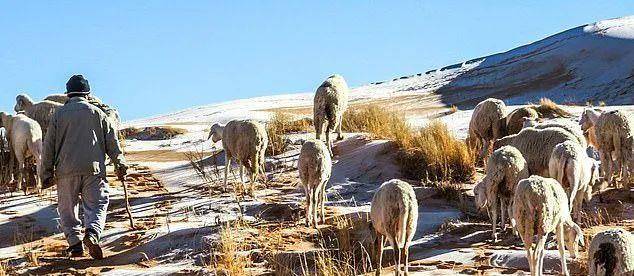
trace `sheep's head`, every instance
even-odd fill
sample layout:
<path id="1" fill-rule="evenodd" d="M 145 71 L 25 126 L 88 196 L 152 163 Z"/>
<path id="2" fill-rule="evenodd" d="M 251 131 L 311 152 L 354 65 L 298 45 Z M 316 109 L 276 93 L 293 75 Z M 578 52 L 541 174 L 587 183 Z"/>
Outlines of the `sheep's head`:
<path id="1" fill-rule="evenodd" d="M 571 220 L 569 223 L 565 223 L 564 227 L 565 237 L 565 244 L 571 257 L 576 260 L 579 250 L 579 246 L 584 246 L 584 241 L 583 230 L 575 223 Z"/>
<path id="2" fill-rule="evenodd" d="M 223 135 L 224 127 L 217 123 L 215 123 L 211 128 L 207 139 L 209 139 L 211 138 L 214 143 L 215 143 L 221 140 Z"/>
<path id="3" fill-rule="evenodd" d="M 487 206 L 487 200 L 486 191 L 487 185 L 485 180 L 484 178 L 481 182 L 477 183 L 474 189 L 475 200 L 476 206 L 479 211 L 483 211 Z"/>
<path id="4" fill-rule="evenodd" d="M 536 126 L 537 124 L 537 120 L 536 118 L 528 117 L 524 117 L 522 118 L 523 122 L 523 128 L 532 127 Z"/>
<path id="5" fill-rule="evenodd" d="M 16 105 L 14 106 L 14 110 L 15 112 L 19 112 L 23 111 L 27 108 L 33 105 L 33 101 L 32 100 L 28 95 L 24 94 L 19 94 L 21 95 L 16 96 Z"/>
<path id="6" fill-rule="evenodd" d="M 596 121 L 600 115 L 601 115 L 602 111 L 598 109 L 592 109 L 588 108 L 583 111 L 583 112 L 579 121 L 579 125 L 581 125 L 582 131 L 586 131 L 592 127 L 593 127 Z"/>
<path id="7" fill-rule="evenodd" d="M 587 200 L 590 200 L 592 196 L 592 193 L 599 192 L 602 188 L 604 180 L 600 176 L 600 162 L 588 157 L 587 160 L 590 162 L 592 162 L 590 176 L 591 174 L 590 182 L 589 184 L 591 188 L 591 192 L 587 196 Z"/>

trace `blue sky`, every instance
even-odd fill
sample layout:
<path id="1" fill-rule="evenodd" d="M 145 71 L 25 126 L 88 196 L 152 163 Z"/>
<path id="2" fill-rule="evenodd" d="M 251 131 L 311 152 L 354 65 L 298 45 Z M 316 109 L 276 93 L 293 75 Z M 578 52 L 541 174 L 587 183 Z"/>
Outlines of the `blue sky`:
<path id="1" fill-rule="evenodd" d="M 189 107 L 234 99 L 275 94 L 313 91 L 325 77 L 334 73 L 342 74 L 352 86 L 420 72 L 461 61 L 510 49 L 567 29 L 598 20 L 629 15 L 634 11 L 634 1 L 479 1 L 459 1 L 119 1 L 4 1 L 0 3 L 0 110 L 12 110 L 16 93 L 26 92 L 36 98 L 64 90 L 67 79 L 74 73 L 82 73 L 89 79 L 94 93 L 105 101 L 118 107 L 126 120 L 154 115 Z"/>

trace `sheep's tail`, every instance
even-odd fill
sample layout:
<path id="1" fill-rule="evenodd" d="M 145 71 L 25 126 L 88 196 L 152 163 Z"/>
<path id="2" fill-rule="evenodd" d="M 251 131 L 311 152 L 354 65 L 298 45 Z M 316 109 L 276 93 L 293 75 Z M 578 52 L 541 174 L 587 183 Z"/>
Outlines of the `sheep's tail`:
<path id="1" fill-rule="evenodd" d="M 412 231 L 417 227 L 411 224 L 415 224 L 417 213 L 409 204 L 405 204 L 399 207 L 400 217 L 395 234 L 396 242 L 398 243 L 399 247 L 403 247 L 405 244 L 413 235 Z M 416 202 L 416 198 L 411 198 L 414 202 Z"/>

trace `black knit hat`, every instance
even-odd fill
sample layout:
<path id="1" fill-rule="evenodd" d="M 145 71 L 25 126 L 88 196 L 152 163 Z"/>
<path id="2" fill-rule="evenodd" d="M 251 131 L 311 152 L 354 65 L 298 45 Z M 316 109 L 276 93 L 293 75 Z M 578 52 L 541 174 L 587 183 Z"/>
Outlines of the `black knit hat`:
<path id="1" fill-rule="evenodd" d="M 86 95 L 90 93 L 90 86 L 88 80 L 86 79 L 81 75 L 73 75 L 68 81 L 66 84 L 66 94 L 73 94 Z"/>

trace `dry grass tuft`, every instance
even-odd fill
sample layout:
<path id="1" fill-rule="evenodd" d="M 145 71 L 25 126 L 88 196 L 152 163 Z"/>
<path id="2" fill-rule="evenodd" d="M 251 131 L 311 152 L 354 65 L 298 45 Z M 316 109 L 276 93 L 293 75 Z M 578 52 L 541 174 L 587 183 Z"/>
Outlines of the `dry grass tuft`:
<path id="1" fill-rule="evenodd" d="M 463 182 L 471 180 L 475 173 L 475 153 L 467 147 L 466 143 L 455 138 L 444 123 L 437 121 L 433 121 L 418 131 L 413 133 L 405 140 L 401 141 L 397 141 L 402 149 L 397 160 L 404 174 L 412 178 L 424 180 L 428 182 L 432 181 L 437 182 Z"/>
<path id="2" fill-rule="evenodd" d="M 437 121 L 432 121 L 425 127 L 419 130 L 414 130 L 402 115 L 379 107 L 373 104 L 363 108 L 347 112 L 344 116 L 343 125 L 344 131 L 355 132 L 368 132 L 375 138 L 393 140 L 399 150 L 397 160 L 402 172 L 407 178 L 420 179 L 427 181 L 460 182 L 471 180 L 475 173 L 475 153 L 467 147 L 466 143 L 455 138 L 444 123 Z"/>
<path id="3" fill-rule="evenodd" d="M 588 228 L 596 226 L 611 225 L 620 222 L 620 214 L 622 214 L 624 208 L 622 204 L 614 204 L 609 207 L 598 207 L 597 209 L 590 212 L 581 211 L 579 220 L 577 223 L 584 228 Z"/>
<path id="4" fill-rule="evenodd" d="M 293 116 L 287 113 L 280 112 L 276 112 L 271 118 L 267 125 L 267 133 L 269 141 L 266 152 L 267 156 L 272 156 L 280 154 L 284 152 L 288 145 L 283 137 L 287 134 L 309 131 L 313 129 L 313 124 L 312 120 L 308 118 L 304 118 L 297 120 L 293 118 Z"/>
<path id="5" fill-rule="evenodd" d="M 136 128 L 132 127 L 123 129 L 119 131 L 120 136 L 122 136 L 126 139 L 149 140 L 168 140 L 173 138 L 179 135 L 185 134 L 187 132 L 185 129 L 177 128 L 169 126 L 164 126 L 160 127 L 156 126 L 154 127 Z"/>
<path id="6" fill-rule="evenodd" d="M 412 129 L 404 117 L 394 112 L 381 108 L 377 105 L 369 105 L 364 107 L 356 109 L 348 109 L 343 116 L 342 126 L 343 131 L 350 132 L 366 132 L 378 139 L 386 139 L 396 141 L 406 140 L 408 135 L 410 136 Z"/>
<path id="7" fill-rule="evenodd" d="M 342 216 L 334 217 L 331 236 L 328 241 L 322 240 L 321 245 L 325 250 L 319 252 L 316 257 L 315 264 L 315 269 L 319 275 L 358 275 L 367 273 L 372 271 L 371 254 L 372 250 L 370 240 L 368 240 L 368 235 L 358 230 L 368 228 L 367 223 L 368 217 L 357 217 L 357 218 Z"/>
<path id="8" fill-rule="evenodd" d="M 250 260 L 247 255 L 241 254 L 243 252 L 247 250 L 245 242 L 238 236 L 239 231 L 238 227 L 227 224 L 220 230 L 220 239 L 216 249 L 215 247 L 215 252 L 211 252 L 212 256 L 212 260 L 208 265 L 208 269 L 215 271 L 217 275 L 219 272 L 223 272 L 229 275 L 247 275 L 245 270 L 250 264 Z"/>
<path id="9" fill-rule="evenodd" d="M 450 114 L 457 113 L 455 112 L 459 111 L 458 107 L 454 105 L 451 105 L 449 113 Z"/>
<path id="10" fill-rule="evenodd" d="M 533 106 L 538 113 L 540 118 L 555 118 L 568 117 L 572 117 L 572 114 L 566 111 L 553 101 L 547 98 L 541 98 L 538 105 Z"/>

